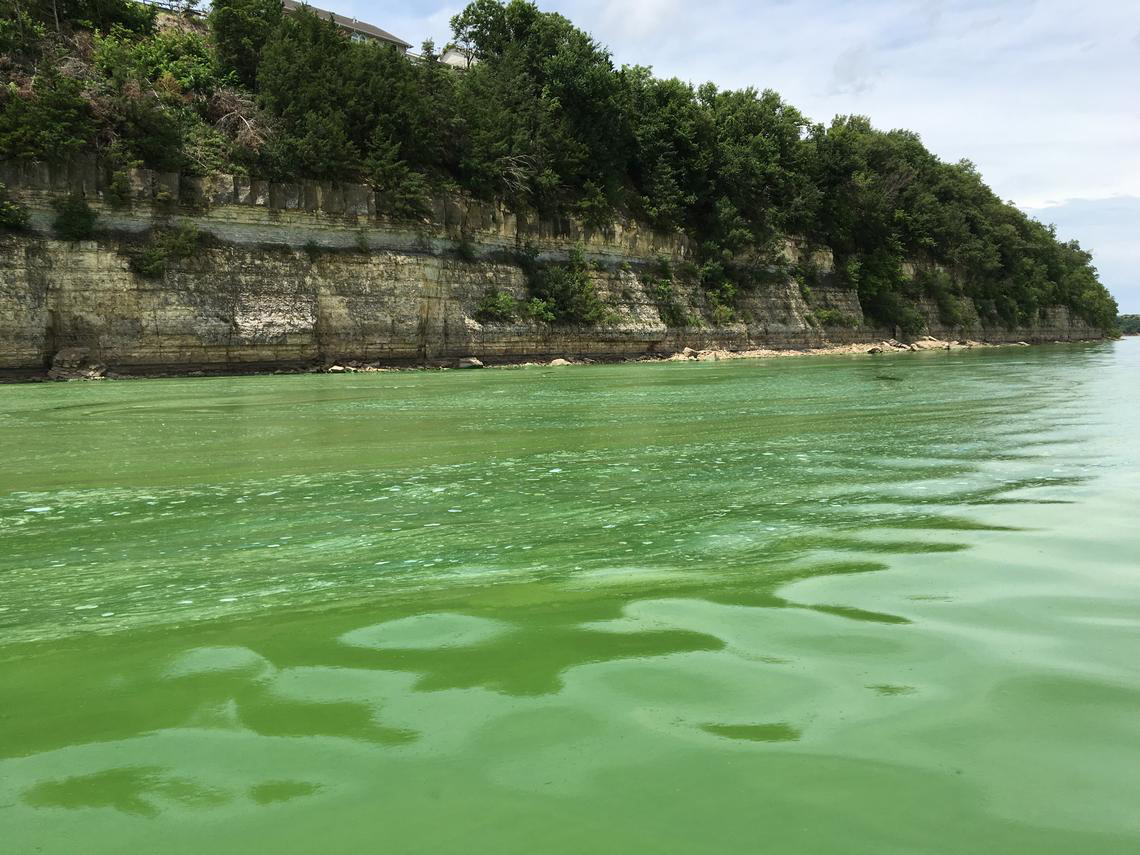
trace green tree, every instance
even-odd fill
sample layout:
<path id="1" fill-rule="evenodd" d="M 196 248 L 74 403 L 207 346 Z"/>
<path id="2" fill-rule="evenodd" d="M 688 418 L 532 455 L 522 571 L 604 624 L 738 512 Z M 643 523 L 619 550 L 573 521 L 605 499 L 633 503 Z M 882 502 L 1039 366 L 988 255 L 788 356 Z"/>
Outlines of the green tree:
<path id="1" fill-rule="evenodd" d="M 91 145 L 95 130 L 91 107 L 82 94 L 82 87 L 79 81 L 66 77 L 49 67 L 36 81 L 30 97 L 17 93 L 11 88 L 0 90 L 0 159 L 64 159 Z"/>
<path id="2" fill-rule="evenodd" d="M 377 127 L 369 146 L 369 154 L 364 163 L 368 181 L 379 192 L 385 212 L 404 218 L 421 218 L 427 213 L 429 198 L 428 182 L 423 174 L 410 169 L 407 163 L 399 158 L 400 144 L 388 138 L 383 128 Z"/>
<path id="3" fill-rule="evenodd" d="M 282 3 L 278 0 L 213 0 L 208 21 L 222 68 L 233 73 L 242 85 L 251 88 L 256 86 L 262 49 L 282 18 Z"/>
<path id="4" fill-rule="evenodd" d="M 608 53 L 561 15 L 542 12 L 526 0 L 512 0 L 504 5 L 490 0 L 478 0 L 451 21 L 456 41 L 480 60 L 460 81 L 465 120 L 472 124 L 471 146 L 466 165 L 471 182 L 487 187 L 510 187 L 519 196 L 547 211 L 580 197 L 588 180 L 614 204 L 618 202 L 631 140 L 623 105 L 624 92 Z"/>
<path id="5" fill-rule="evenodd" d="M 92 236 L 97 218 L 97 214 L 82 197 L 73 195 L 54 200 L 53 205 L 56 215 L 53 221 L 53 230 L 60 239 L 75 241 L 88 239 Z"/>

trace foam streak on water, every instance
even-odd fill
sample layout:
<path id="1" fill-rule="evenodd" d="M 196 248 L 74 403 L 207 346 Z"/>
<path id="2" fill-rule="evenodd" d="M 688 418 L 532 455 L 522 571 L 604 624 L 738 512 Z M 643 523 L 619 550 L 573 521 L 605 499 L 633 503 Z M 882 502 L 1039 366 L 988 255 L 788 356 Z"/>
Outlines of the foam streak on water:
<path id="1" fill-rule="evenodd" d="M 429 373 L 261 377 L 0 387 L 0 837 L 13 852 L 536 852 L 1140 852 L 1140 630 L 1139 340 L 1119 344 L 850 358 Z"/>

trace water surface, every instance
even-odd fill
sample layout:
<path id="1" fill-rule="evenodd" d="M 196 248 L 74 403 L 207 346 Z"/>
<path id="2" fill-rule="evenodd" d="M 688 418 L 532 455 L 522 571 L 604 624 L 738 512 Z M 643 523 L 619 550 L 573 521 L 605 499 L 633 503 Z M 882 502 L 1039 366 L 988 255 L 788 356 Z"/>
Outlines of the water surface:
<path id="1" fill-rule="evenodd" d="M 0 387 L 0 838 L 4 852 L 916 853 L 1140 852 L 1140 385 L 1140 339 L 1113 344 L 865 357 L 452 372 L 190 379 Z"/>

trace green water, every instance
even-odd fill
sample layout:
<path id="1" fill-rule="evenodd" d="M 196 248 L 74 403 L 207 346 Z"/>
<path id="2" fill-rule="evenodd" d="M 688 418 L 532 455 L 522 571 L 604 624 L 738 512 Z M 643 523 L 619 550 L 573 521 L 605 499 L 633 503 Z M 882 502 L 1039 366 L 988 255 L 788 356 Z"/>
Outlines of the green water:
<path id="1" fill-rule="evenodd" d="M 166 380 L 0 387 L 0 851 L 16 853 L 1137 853 L 1140 841 L 1140 339 L 1113 344 L 912 355 L 460 372 Z"/>

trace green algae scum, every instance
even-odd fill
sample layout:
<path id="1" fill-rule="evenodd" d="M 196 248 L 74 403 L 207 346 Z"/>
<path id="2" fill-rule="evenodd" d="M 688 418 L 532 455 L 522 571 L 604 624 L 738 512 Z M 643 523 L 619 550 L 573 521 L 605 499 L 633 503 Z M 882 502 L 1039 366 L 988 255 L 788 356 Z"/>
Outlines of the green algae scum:
<path id="1" fill-rule="evenodd" d="M 0 846 L 5 853 L 1137 853 L 1140 835 L 1140 340 L 1115 343 L 914 355 L 447 372 L 189 379 L 0 387 Z"/>

